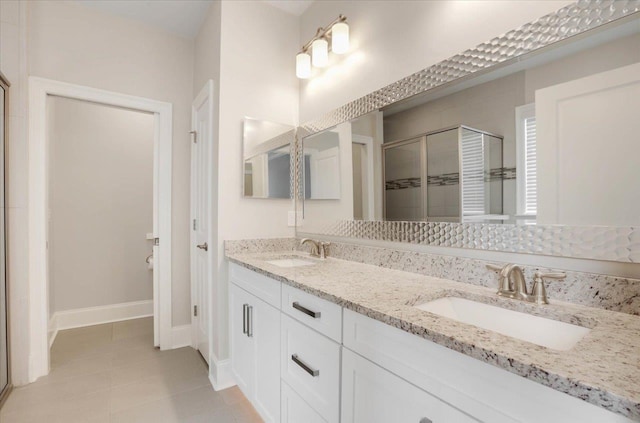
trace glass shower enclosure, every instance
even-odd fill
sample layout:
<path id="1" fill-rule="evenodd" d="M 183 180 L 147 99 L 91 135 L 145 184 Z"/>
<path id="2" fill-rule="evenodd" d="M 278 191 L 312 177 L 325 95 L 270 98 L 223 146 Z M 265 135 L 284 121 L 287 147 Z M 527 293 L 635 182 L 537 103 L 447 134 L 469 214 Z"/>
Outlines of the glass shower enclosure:
<path id="1" fill-rule="evenodd" d="M 494 222 L 504 220 L 502 198 L 503 192 L 503 137 L 463 125 L 427 133 L 413 138 L 383 144 L 384 202 L 384 220 L 413 221 L 462 222 Z"/>
<path id="2" fill-rule="evenodd" d="M 6 214 L 5 193 L 5 163 L 6 125 L 8 109 L 8 92 L 9 84 L 0 72 L 0 407 L 1 407 L 11 388 L 11 384 L 9 368 L 8 304 L 7 292 L 6 253 L 6 229 L 5 218 Z"/>

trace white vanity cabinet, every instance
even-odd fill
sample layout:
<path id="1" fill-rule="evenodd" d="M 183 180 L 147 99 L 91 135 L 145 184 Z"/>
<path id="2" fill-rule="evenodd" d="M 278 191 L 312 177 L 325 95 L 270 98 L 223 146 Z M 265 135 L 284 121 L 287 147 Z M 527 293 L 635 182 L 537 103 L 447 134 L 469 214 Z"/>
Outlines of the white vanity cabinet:
<path id="1" fill-rule="evenodd" d="M 551 422 L 574 423 L 630 423 L 629 419 L 409 333 L 238 266 L 230 264 L 230 333 L 232 368 L 239 386 L 266 422 L 299 423 L 461 423 L 528 423 Z"/>
<path id="2" fill-rule="evenodd" d="M 239 283 L 251 289 L 251 282 L 266 283 L 260 289 L 270 286 L 271 290 L 276 290 L 279 299 L 280 283 L 253 273 L 236 272 L 241 268 L 231 270 L 232 276 L 229 291 L 231 360 L 233 372 L 239 387 L 266 422 L 273 423 L 280 422 L 280 371 L 279 367 L 280 353 L 280 310 L 240 287 Z"/>

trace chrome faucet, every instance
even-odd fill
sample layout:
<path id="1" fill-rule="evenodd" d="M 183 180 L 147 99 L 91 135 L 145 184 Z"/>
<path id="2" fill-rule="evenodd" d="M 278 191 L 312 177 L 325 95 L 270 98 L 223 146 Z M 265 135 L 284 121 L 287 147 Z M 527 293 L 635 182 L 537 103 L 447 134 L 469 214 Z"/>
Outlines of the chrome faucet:
<path id="1" fill-rule="evenodd" d="M 487 264 L 487 268 L 499 272 L 499 285 L 497 295 L 513 299 L 540 304 L 548 304 L 548 300 L 544 283 L 544 279 L 556 279 L 558 280 L 566 278 L 566 274 L 561 272 L 551 273 L 536 272 L 534 276 L 534 283 L 530 294 L 528 291 L 524 274 L 520 266 L 513 264 L 509 264 L 502 266 Z"/>
<path id="2" fill-rule="evenodd" d="M 330 244 L 329 242 L 317 241 L 309 238 L 305 238 L 300 241 L 300 245 L 310 244 L 310 255 L 314 257 L 318 257 L 321 259 L 325 259 L 327 255 L 327 248 Z"/>

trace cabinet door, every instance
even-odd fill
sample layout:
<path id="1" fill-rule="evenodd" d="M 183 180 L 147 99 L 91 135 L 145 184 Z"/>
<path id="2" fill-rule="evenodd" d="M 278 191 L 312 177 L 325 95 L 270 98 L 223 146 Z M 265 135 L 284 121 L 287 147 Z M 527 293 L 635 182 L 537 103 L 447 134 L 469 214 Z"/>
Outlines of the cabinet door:
<path id="1" fill-rule="evenodd" d="M 245 291 L 233 284 L 230 284 L 229 304 L 230 310 L 230 339 L 232 370 L 238 386 L 247 398 L 253 398 L 253 381 L 255 349 L 255 343 L 253 339 L 247 335 L 248 330 L 247 311 L 253 297 Z"/>
<path id="2" fill-rule="evenodd" d="M 286 383 L 282 382 L 281 396 L 282 398 L 282 416 L 281 423 L 329 423 L 310 406 Z"/>
<path id="3" fill-rule="evenodd" d="M 253 404 L 266 422 L 280 422 L 280 311 L 266 303 L 253 297 L 249 306 L 249 334 L 255 343 L 254 374 Z"/>
<path id="4" fill-rule="evenodd" d="M 342 404 L 341 419 L 342 423 L 386 423 L 390 422 L 407 423 L 477 423 L 478 421 L 443 402 L 431 395 L 343 347 Z"/>

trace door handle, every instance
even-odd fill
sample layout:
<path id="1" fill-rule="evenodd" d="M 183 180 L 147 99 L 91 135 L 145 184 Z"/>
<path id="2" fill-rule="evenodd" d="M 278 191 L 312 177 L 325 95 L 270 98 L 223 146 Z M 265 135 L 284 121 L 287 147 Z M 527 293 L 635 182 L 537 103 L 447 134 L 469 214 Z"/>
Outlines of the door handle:
<path id="1" fill-rule="evenodd" d="M 208 245 L 205 241 L 205 243 L 198 245 L 197 246 L 198 249 L 201 249 L 205 251 L 208 251 Z"/>
<path id="2" fill-rule="evenodd" d="M 246 333 L 248 337 L 253 337 L 253 306 L 249 305 L 248 304 L 247 311 L 247 333 Z"/>
<path id="3" fill-rule="evenodd" d="M 248 304 L 244 303 L 246 304 L 243 304 L 243 334 L 247 334 L 247 314 Z"/>

